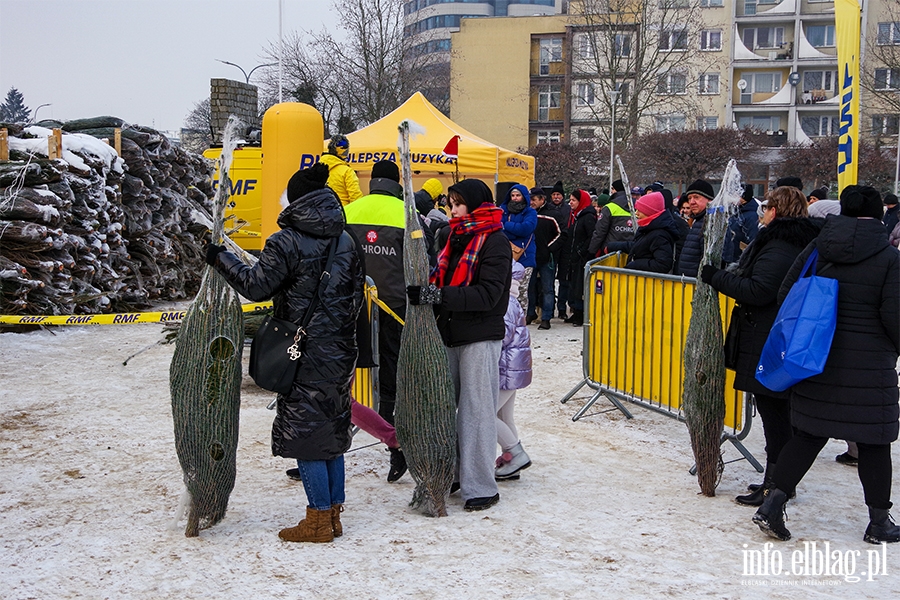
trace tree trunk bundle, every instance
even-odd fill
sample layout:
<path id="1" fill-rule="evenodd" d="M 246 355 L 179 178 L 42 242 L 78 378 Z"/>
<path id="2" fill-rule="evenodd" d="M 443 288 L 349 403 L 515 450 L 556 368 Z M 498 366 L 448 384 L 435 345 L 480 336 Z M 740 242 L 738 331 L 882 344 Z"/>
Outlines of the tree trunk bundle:
<path id="1" fill-rule="evenodd" d="M 151 128 L 126 125 L 114 116 L 72 121 L 62 124 L 63 134 L 80 133 L 113 140 L 115 127 L 122 127 L 122 154 L 126 172 L 119 173 L 93 154 L 75 152 L 89 168 L 77 168 L 64 161 L 12 150 L 9 161 L 0 161 L 0 314 L 86 314 L 131 311 L 149 307 L 154 302 L 190 298 L 198 291 L 204 264 L 203 237 L 207 228 L 194 222 L 191 214 L 196 204 L 210 209 L 212 165 L 205 159 L 172 146 L 166 137 Z M 24 130 L 9 130 L 12 137 L 30 137 Z"/>

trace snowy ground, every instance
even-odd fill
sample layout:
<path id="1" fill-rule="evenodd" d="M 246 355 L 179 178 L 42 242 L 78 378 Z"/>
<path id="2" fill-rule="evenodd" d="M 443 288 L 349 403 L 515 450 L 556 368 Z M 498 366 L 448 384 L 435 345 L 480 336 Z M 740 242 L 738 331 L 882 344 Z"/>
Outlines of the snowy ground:
<path id="1" fill-rule="evenodd" d="M 487 512 L 465 513 L 458 495 L 452 497 L 448 518 L 429 519 L 406 508 L 414 485 L 408 475 L 393 485 L 385 483 L 389 457 L 382 447 L 366 447 L 347 454 L 347 497 L 343 537 L 330 544 L 290 544 L 278 540 L 277 531 L 301 519 L 306 501 L 301 485 L 283 476 L 291 462 L 270 456 L 269 429 L 274 414 L 265 408 L 271 397 L 244 378 L 237 480 L 225 521 L 190 540 L 183 536 L 184 522 L 172 526 L 183 484 L 174 449 L 167 372 L 174 346 L 154 344 L 164 336 L 160 325 L 98 326 L 0 335 L 0 597 L 7 599 L 104 598 L 602 598 L 699 597 L 728 598 L 892 598 L 900 578 L 900 545 L 881 548 L 862 542 L 867 516 L 855 470 L 834 462 L 844 445 L 831 441 L 801 486 L 788 511 L 794 539 L 769 549 L 769 564 L 789 572 L 806 547 L 830 545 L 832 570 L 852 571 L 861 581 L 840 576 L 745 573 L 745 558 L 769 541 L 749 520 L 755 510 L 737 505 L 731 499 L 759 477 L 746 461 L 728 464 L 716 498 L 699 496 L 684 424 L 635 406 L 633 421 L 614 411 L 575 422 L 570 419 L 588 392 L 562 406 L 558 400 L 580 380 L 581 330 L 554 320 L 551 331 L 532 330 L 536 381 L 516 401 L 521 437 L 534 463 L 517 482 L 501 483 L 501 503 Z M 746 446 L 761 459 L 763 446 L 757 419 Z M 872 550 L 887 563 L 870 577 Z M 357 435 L 354 448 L 373 442 L 364 434 Z M 729 444 L 725 459 L 739 456 Z M 149 347 L 124 366 L 123 360 Z"/>

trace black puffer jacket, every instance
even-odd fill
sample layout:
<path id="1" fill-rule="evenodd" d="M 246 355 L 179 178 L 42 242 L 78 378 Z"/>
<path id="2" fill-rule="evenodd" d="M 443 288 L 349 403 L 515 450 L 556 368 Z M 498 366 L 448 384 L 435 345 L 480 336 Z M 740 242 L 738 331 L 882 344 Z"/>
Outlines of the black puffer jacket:
<path id="1" fill-rule="evenodd" d="M 773 392 L 754 379 L 761 352 L 778 312 L 777 296 L 783 280 L 797 256 L 818 235 L 821 225 L 804 218 L 776 218 L 769 225 L 758 232 L 754 240 L 746 249 L 735 272 L 720 270 L 713 276 L 711 284 L 714 289 L 738 301 L 737 317 L 739 353 L 734 384 L 735 389 L 787 399 L 790 392 Z"/>
<path id="2" fill-rule="evenodd" d="M 674 274 L 677 275 L 684 275 L 690 277 L 696 277 L 699 270 L 699 265 L 703 255 L 703 235 L 706 212 L 705 210 L 696 216 L 685 239 Z"/>
<path id="3" fill-rule="evenodd" d="M 330 189 L 326 188 L 302 196 L 290 204 L 277 219 L 281 229 L 268 239 L 256 265 L 250 268 L 228 251 L 218 254 L 216 268 L 240 294 L 254 301 L 273 299 L 275 316 L 297 323 L 301 322 L 317 287 L 332 239 L 339 238 L 330 281 L 320 292 L 320 301 L 307 329 L 309 336 L 291 392 L 286 396 L 279 395 L 272 435 L 273 455 L 304 460 L 330 460 L 342 454 L 350 447 L 350 380 L 357 356 L 355 333 L 357 315 L 363 303 L 364 276 L 354 241 L 344 230 L 344 214 L 340 202 Z"/>
<path id="4" fill-rule="evenodd" d="M 897 359 L 900 352 L 900 251 L 888 245 L 886 229 L 879 220 L 829 215 L 818 238 L 797 257 L 783 284 L 778 297 L 782 300 L 798 277 L 803 264 L 815 246 L 819 251 L 817 274 L 839 280 L 837 323 L 832 345 L 823 373 L 800 382 L 791 389 L 792 424 L 799 429 L 814 435 L 872 444 L 889 444 L 898 438 L 898 395 Z"/>
<path id="5" fill-rule="evenodd" d="M 679 229 L 670 211 L 665 210 L 647 225 L 639 228 L 633 241 L 611 242 L 606 246 L 610 252 L 621 251 L 628 252 L 629 261 L 624 268 L 656 273 L 670 273 L 674 265 L 674 248 L 679 235 Z"/>

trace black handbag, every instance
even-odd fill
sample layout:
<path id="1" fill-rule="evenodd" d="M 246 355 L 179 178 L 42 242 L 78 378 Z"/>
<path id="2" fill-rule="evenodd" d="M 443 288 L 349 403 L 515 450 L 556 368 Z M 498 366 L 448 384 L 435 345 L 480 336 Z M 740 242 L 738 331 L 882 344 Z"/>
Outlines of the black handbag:
<path id="1" fill-rule="evenodd" d="M 734 370 L 736 369 L 739 353 L 740 346 L 739 339 L 739 321 L 742 310 L 740 305 L 735 305 L 732 311 L 728 328 L 726 333 L 723 347 L 724 357 L 724 366 L 729 369 Z"/>
<path id="2" fill-rule="evenodd" d="M 315 292 L 300 325 L 270 315 L 264 319 L 252 341 L 250 354 L 249 373 L 256 384 L 263 389 L 285 395 L 290 392 L 305 348 L 306 329 L 318 304 L 320 290 L 328 284 L 337 244 L 337 237 L 330 245 L 325 267 Z"/>

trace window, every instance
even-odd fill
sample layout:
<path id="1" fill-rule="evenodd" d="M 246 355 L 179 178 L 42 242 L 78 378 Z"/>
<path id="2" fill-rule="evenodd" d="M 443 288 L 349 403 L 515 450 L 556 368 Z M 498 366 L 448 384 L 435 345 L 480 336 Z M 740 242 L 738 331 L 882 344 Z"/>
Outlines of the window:
<path id="1" fill-rule="evenodd" d="M 813 90 L 819 90 L 834 91 L 837 78 L 837 71 L 806 71 L 803 75 L 803 92 L 810 92 Z"/>
<path id="2" fill-rule="evenodd" d="M 552 108 L 560 108 L 560 85 L 546 85 L 539 88 L 538 107 L 538 121 L 549 121 L 549 110 Z"/>
<path id="3" fill-rule="evenodd" d="M 550 130 L 548 131 L 537 131 L 537 144 L 546 143 L 560 143 L 560 130 Z"/>
<path id="4" fill-rule="evenodd" d="M 686 94 L 686 87 L 687 79 L 684 74 L 676 73 L 670 73 L 658 77 L 657 93 L 663 95 L 682 94 Z"/>
<path id="5" fill-rule="evenodd" d="M 656 116 L 656 130 L 660 132 L 681 131 L 685 129 L 686 121 L 684 115 L 671 115 L 667 116 Z"/>
<path id="6" fill-rule="evenodd" d="M 744 73 L 743 78 L 748 84 L 746 88 L 743 92 L 744 94 L 761 93 L 774 93 L 781 89 L 781 72 L 771 72 L 769 73 Z"/>
<path id="7" fill-rule="evenodd" d="M 659 0 L 659 9 L 688 8 L 690 5 L 690 0 Z"/>
<path id="8" fill-rule="evenodd" d="M 553 62 L 561 62 L 562 58 L 562 38 L 545 38 L 540 40 L 540 74 L 543 75 L 549 74 L 549 64 Z"/>
<path id="9" fill-rule="evenodd" d="M 762 27 L 758 28 L 745 28 L 742 35 L 742 40 L 747 48 L 752 50 L 757 49 L 782 47 L 784 40 L 784 27 Z"/>
<path id="10" fill-rule="evenodd" d="M 700 49 L 706 51 L 718 51 L 722 49 L 722 34 L 721 30 L 704 30 L 700 32 Z"/>
<path id="11" fill-rule="evenodd" d="M 659 44 L 659 50 L 663 51 L 686 50 L 688 46 L 687 31 L 685 28 L 675 28 L 671 29 L 664 29 L 660 31 Z"/>
<path id="12" fill-rule="evenodd" d="M 576 104 L 579 106 L 591 106 L 595 104 L 595 89 L 593 83 L 579 83 L 576 87 Z"/>
<path id="13" fill-rule="evenodd" d="M 757 0 L 745 0 L 744 5 L 744 15 L 756 15 L 757 11 Z"/>
<path id="14" fill-rule="evenodd" d="M 626 57 L 630 56 L 631 44 L 631 34 L 616 34 L 613 43 L 613 54 L 617 57 Z"/>
<path id="15" fill-rule="evenodd" d="M 629 91 L 629 82 L 621 82 L 616 84 L 615 88 L 618 93 L 616 97 L 616 105 L 624 105 L 628 103 Z"/>
<path id="16" fill-rule="evenodd" d="M 811 137 L 828 136 L 837 135 L 839 130 L 840 122 L 839 117 L 835 116 L 805 116 L 801 118 L 801 127 L 804 133 Z"/>
<path id="17" fill-rule="evenodd" d="M 589 59 L 593 57 L 592 39 L 590 34 L 583 34 L 578 36 L 576 43 L 577 53 L 579 59 Z"/>
<path id="18" fill-rule="evenodd" d="M 872 135 L 898 135 L 898 126 L 900 126 L 900 118 L 896 115 L 874 115 L 872 118 Z"/>
<path id="19" fill-rule="evenodd" d="M 581 128 L 577 130 L 577 134 L 579 139 L 593 139 L 596 134 L 595 130 L 592 128 Z"/>
<path id="20" fill-rule="evenodd" d="M 742 116 L 738 117 L 737 122 L 738 128 L 752 128 L 764 131 L 777 131 L 781 129 L 781 122 L 780 117 L 771 115 L 756 115 L 752 116 Z"/>
<path id="21" fill-rule="evenodd" d="M 700 7 L 720 7 L 724 6 L 724 0 L 700 0 Z"/>
<path id="22" fill-rule="evenodd" d="M 875 69 L 875 89 L 879 90 L 900 89 L 900 69 L 895 69 L 883 68 L 881 69 Z"/>
<path id="23" fill-rule="evenodd" d="M 835 25 L 809 25 L 806 29 L 806 35 L 807 39 L 813 47 L 835 47 Z"/>
<path id="24" fill-rule="evenodd" d="M 699 79 L 699 86 L 698 90 L 701 95 L 715 95 L 719 94 L 719 73 L 703 73 Z"/>
<path id="25" fill-rule="evenodd" d="M 900 22 L 883 22 L 878 23 L 877 40 L 877 45 L 895 45 L 900 44 Z"/>
<path id="26" fill-rule="evenodd" d="M 703 116 L 698 118 L 698 130 L 713 130 L 718 128 L 718 116 Z"/>

